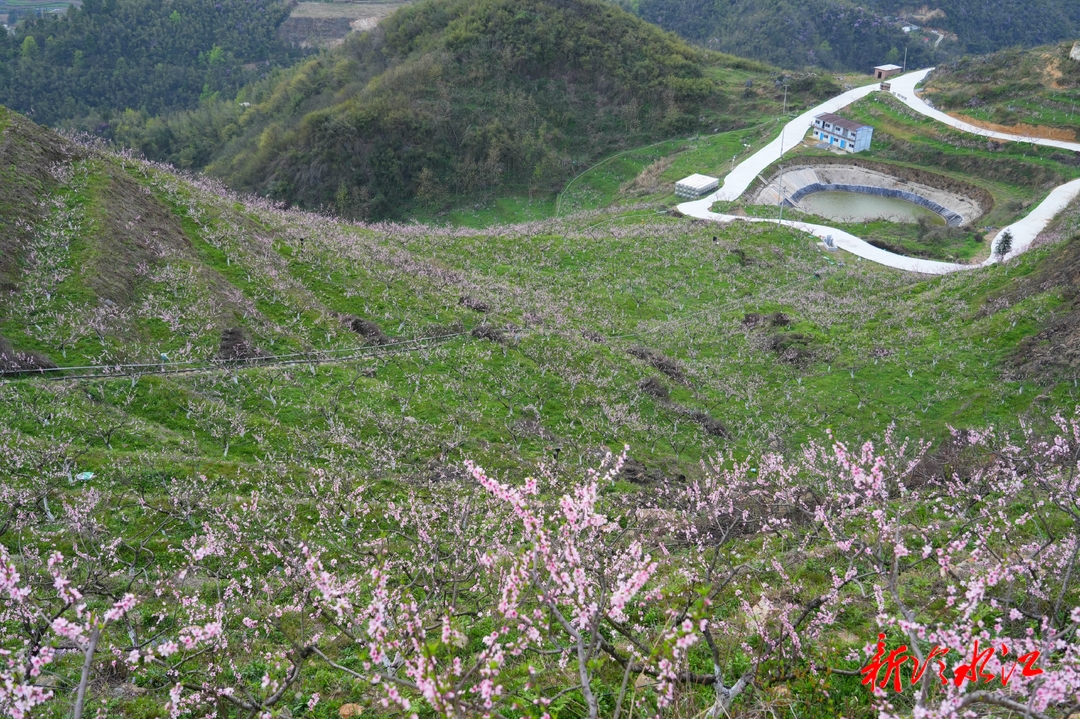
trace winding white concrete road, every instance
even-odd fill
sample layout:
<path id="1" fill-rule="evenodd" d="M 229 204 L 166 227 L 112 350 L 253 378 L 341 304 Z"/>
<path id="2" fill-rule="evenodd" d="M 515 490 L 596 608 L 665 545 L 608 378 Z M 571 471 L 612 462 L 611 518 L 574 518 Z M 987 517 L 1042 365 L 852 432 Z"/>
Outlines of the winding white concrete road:
<path id="1" fill-rule="evenodd" d="M 934 68 L 909 73 L 891 79 L 891 92 L 910 108 L 928 117 L 965 132 L 989 138 L 1007 141 L 1024 142 L 1080 152 L 1080 143 L 1062 141 L 991 131 L 960 120 L 932 107 L 916 94 L 916 88 Z"/>
<path id="2" fill-rule="evenodd" d="M 875 83 L 846 92 L 823 103 L 803 113 L 785 125 L 780 136 L 737 166 L 724 178 L 723 185 L 710 197 L 711 202 L 736 200 L 742 195 L 758 175 L 785 153 L 794 148 L 803 140 L 815 117 L 824 112 L 836 112 L 879 89 L 879 85 Z M 699 200 L 679 206 L 680 211 L 684 205 L 697 205 L 705 200 Z"/>
<path id="3" fill-rule="evenodd" d="M 992 244 L 990 257 L 979 266 L 926 260 L 898 255 L 875 247 L 859 237 L 835 228 L 796 221 L 782 221 L 783 225 L 804 231 L 822 239 L 830 234 L 838 247 L 861 258 L 894 268 L 925 274 L 943 274 L 992 264 L 1000 259 L 996 253 L 997 243 L 1007 230 L 1012 236 L 1012 248 L 1006 257 L 1010 258 L 1027 251 L 1035 239 L 1056 215 L 1080 195 L 1080 178 L 1060 186 L 1054 190 L 1028 215 L 1002 230 Z M 803 140 L 815 117 L 824 112 L 835 112 L 879 89 L 878 82 L 843 93 L 805 112 L 785 125 L 780 136 L 736 167 L 725 177 L 723 185 L 715 192 L 701 199 L 680 204 L 677 208 L 683 215 L 719 222 L 743 221 L 781 223 L 772 219 L 743 217 L 712 212 L 710 208 L 717 201 L 736 201 L 764 170 Z M 990 131 L 959 120 L 931 107 L 916 95 L 915 88 L 934 68 L 905 74 L 891 79 L 892 94 L 914 111 L 962 131 L 992 139 L 1037 144 L 1080 153 L 1080 144 Z"/>

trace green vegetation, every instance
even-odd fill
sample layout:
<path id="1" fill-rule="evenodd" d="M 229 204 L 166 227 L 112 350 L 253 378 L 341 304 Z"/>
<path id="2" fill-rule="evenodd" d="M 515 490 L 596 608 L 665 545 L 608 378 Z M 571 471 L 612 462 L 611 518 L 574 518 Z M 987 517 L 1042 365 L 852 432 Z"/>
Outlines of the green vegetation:
<path id="1" fill-rule="evenodd" d="M 780 495 L 794 498 L 784 518 L 832 507 L 850 519 L 849 492 L 874 474 L 871 452 L 846 474 L 806 472 L 824 483 L 773 495 L 758 452 L 799 457 L 799 446 L 833 431 L 853 448 L 894 424 L 894 434 L 939 441 L 912 477 L 911 490 L 926 498 L 926 475 L 981 476 L 981 465 L 955 450 L 950 427 L 1045 428 L 1052 413 L 1078 403 L 1080 204 L 1060 219 L 1046 236 L 1059 241 L 992 268 L 927 280 L 820 250 L 809 237 L 772 226 L 705 224 L 633 207 L 668 195 L 667 174 L 723 165 L 774 134 L 767 124 L 634 150 L 594 167 L 565 189 L 567 216 L 477 230 L 386 223 L 354 224 L 239 197 L 204 179 L 185 179 L 147 162 L 77 145 L 11 111 L 0 112 L 0 468 L 11 507 L 2 545 L 85 555 L 79 589 L 99 614 L 124 592 L 137 593 L 140 604 L 106 639 L 156 650 L 155 640 L 220 620 L 236 638 L 218 653 L 187 645 L 171 665 L 145 662 L 136 684 L 104 649 L 92 669 L 91 708 L 127 716 L 157 716 L 179 669 L 190 693 L 213 671 L 213 681 L 254 687 L 282 679 L 318 611 L 335 633 L 343 625 L 321 601 L 329 590 L 300 583 L 321 560 L 329 570 L 367 578 L 386 568 L 395 593 L 408 581 L 438 610 L 416 621 L 418 603 L 400 602 L 390 628 L 439 627 L 439 615 L 467 629 L 453 646 L 475 653 L 501 631 L 486 606 L 506 594 L 459 572 L 455 551 L 476 563 L 490 540 L 519 551 L 518 515 L 479 503 L 464 462 L 473 459 L 513 487 L 539 462 L 544 485 L 534 510 L 544 517 L 584 468 L 629 444 L 629 462 L 600 492 L 597 548 L 645 537 L 648 556 L 663 557 L 664 594 L 628 609 L 633 631 L 667 631 L 666 608 L 704 588 L 678 562 L 698 562 L 711 583 L 715 566 L 735 567 L 710 614 L 731 623 L 784 604 L 783 634 L 804 605 L 833 590 L 849 564 L 814 521 L 765 525 Z M 872 576 L 897 575 L 890 557 L 860 550 L 901 530 L 912 551 L 899 581 L 919 616 L 943 617 L 946 580 L 918 549 L 951 543 L 955 532 L 1001 520 L 1004 539 L 1035 547 L 1065 519 L 1016 524 L 1042 497 L 1017 491 L 997 507 L 997 488 L 946 487 L 966 516 L 934 502 L 910 503 L 907 486 L 875 490 L 899 529 L 882 532 L 872 503 L 848 525 L 861 537 L 851 557 L 884 565 Z M 811 671 L 811 664 L 852 672 L 855 652 L 877 631 L 875 587 L 850 584 L 810 656 L 768 656 L 735 710 L 795 706 L 807 718 L 876 714 L 858 678 Z M 960 148 L 958 137 L 929 129 L 886 100 L 871 99 L 850 110 L 883 128 L 874 161 L 919 166 L 930 156 L 965 183 L 985 165 L 994 198 L 1037 198 L 1043 182 L 1068 177 L 1071 167 L 1025 148 Z M 313 658 L 273 711 L 329 719 L 345 701 L 363 702 L 366 715 L 389 716 L 371 685 L 347 680 Z M 555 648 L 530 657 L 559 717 L 581 715 Z M 753 626 L 745 641 L 730 629 L 716 632 L 730 681 L 745 671 L 762 642 Z M 57 701 L 38 713 L 61 717 L 79 676 L 81 656 L 68 650 L 55 658 Z M 369 659 L 343 632 L 324 642 L 326 654 L 355 675 Z M 590 665 L 607 716 L 625 671 L 599 657 Z M 673 531 L 661 491 L 673 487 L 687 497 L 686 524 Z M 555 208 L 512 199 L 490 212 L 550 214 Z M 709 706 L 707 685 L 681 690 L 679 707 Z M 709 673 L 710 658 L 699 641 L 686 666 Z M 357 584 L 351 607 L 373 601 L 378 584 Z M 701 520 L 727 505 L 736 522 L 712 527 Z M 731 460 L 747 458 L 736 470 L 743 483 L 728 501 Z M 46 573 L 23 571 L 39 592 L 53 591 Z M 609 531 L 643 507 L 633 532 Z M 626 567 L 603 557 L 587 566 Z M 869 586 L 870 569 L 851 573 Z M 431 643 L 441 661 L 452 649 Z M 219 700 L 222 717 L 239 711 Z"/>
<path id="2" fill-rule="evenodd" d="M 875 65 L 886 63 L 902 64 L 906 50 L 908 67 L 925 67 L 965 53 L 984 53 L 1015 46 L 1029 46 L 1075 38 L 1080 32 L 1080 7 L 1068 0 L 1041 0 L 1024 4 L 1022 13 L 1002 0 L 944 0 L 919 6 L 897 0 L 880 0 L 858 3 L 851 0 L 811 0 L 807 2 L 748 0 L 705 3 L 694 0 L 619 0 L 620 4 L 646 20 L 710 48 L 755 58 L 786 67 L 818 66 L 867 72 Z M 922 29 L 906 34 L 900 28 L 908 22 L 949 35 L 942 42 L 936 33 Z"/>
<path id="3" fill-rule="evenodd" d="M 559 214 L 568 214 L 576 211 L 606 208 L 613 205 L 664 202 L 670 204 L 674 200 L 673 189 L 675 181 L 694 172 L 723 175 L 730 169 L 733 157 L 738 162 L 770 137 L 776 123 L 769 123 L 758 127 L 710 136 L 706 135 L 684 140 L 669 141 L 645 148 L 630 151 L 590 169 L 565 188 L 559 197 Z"/>
<path id="4" fill-rule="evenodd" d="M 933 72 L 926 83 L 925 92 L 939 108 L 960 114 L 967 118 L 1009 127 L 1020 126 L 1013 131 L 1028 134 L 1038 133 L 1055 139 L 1075 140 L 1080 129 L 1080 97 L 1076 94 L 1080 84 L 1080 62 L 1069 57 L 1073 45 L 1072 41 L 1058 45 L 1025 50 L 1016 48 L 984 56 L 969 57 L 941 66 Z"/>
<path id="5" fill-rule="evenodd" d="M 653 212 L 665 212 L 679 201 L 674 194 L 674 183 L 681 178 L 698 171 L 723 178 L 730 169 L 773 139 L 783 118 L 774 118 L 748 128 L 723 132 L 704 132 L 694 136 L 667 140 L 611 154 L 572 177 L 555 196 L 539 194 L 485 198 L 471 206 L 466 204 L 446 211 L 417 210 L 410 216 L 421 221 L 482 228 L 500 224 L 558 217 L 584 210 L 621 209 L 647 216 Z M 783 93 L 758 89 L 756 84 L 746 87 L 746 80 L 760 81 L 761 72 L 725 69 L 722 73 L 728 83 L 744 87 L 742 98 L 748 118 L 759 118 L 771 110 L 780 110 Z M 808 76 L 789 90 L 787 100 L 788 114 L 797 113 L 818 102 L 819 97 L 839 92 L 840 88 L 821 79 Z M 571 167 L 576 170 L 581 166 L 575 162 Z"/>
<path id="6" fill-rule="evenodd" d="M 674 183 L 692 172 L 711 172 L 723 176 L 731 166 L 733 157 L 739 162 L 770 139 L 776 123 L 771 122 L 747 129 L 669 140 L 616 153 L 598 162 L 570 180 L 557 195 L 531 198 L 510 196 L 502 197 L 441 213 L 416 213 L 413 218 L 437 222 L 448 218 L 451 225 L 483 228 L 501 224 L 559 217 L 587 210 L 619 209 L 645 217 L 666 210 L 678 200 L 673 193 Z"/>
<path id="7" fill-rule="evenodd" d="M 1037 333 L 1061 304 L 1060 291 L 1049 287 L 987 313 L 985 304 L 1037 267 L 1048 251 L 1034 253 L 1007 267 L 929 281 L 821 253 L 809 238 L 772 227 L 703 225 L 649 214 L 585 213 L 557 221 L 477 232 L 411 227 L 350 227 L 309 215 L 262 210 L 133 162 L 74 148 L 10 114 L 9 173 L 0 202 L 23 211 L 34 227 L 6 236 L 5 296 L 0 332 L 18 351 L 36 352 L 59 365 L 175 362 L 316 352 L 324 365 L 268 367 L 114 380 L 45 383 L 29 378 L 4 385 L 12 397 L 28 392 L 58 418 L 43 426 L 12 402 L 6 420 L 30 441 L 43 441 L 93 415 L 115 432 L 88 445 L 85 463 L 98 467 L 154 448 L 171 462 L 242 462 L 271 448 L 285 458 L 302 450 L 304 436 L 353 426 L 356 436 L 342 449 L 366 464 L 376 444 L 403 470 L 468 455 L 493 463 L 539 457 L 556 445 L 575 455 L 628 441 L 642 460 L 679 472 L 718 449 L 750 449 L 770 440 L 790 447 L 831 427 L 855 437 L 895 420 L 903 431 L 938 437 L 947 425 L 1005 423 L 1038 409 L 1031 381 L 1001 379 L 1016 343 Z M 443 336 L 425 350 L 379 353 L 383 341 Z M 337 364 L 334 352 L 365 345 L 365 359 Z M 1064 402 L 1073 402 L 1073 386 L 1048 384 L 1043 390 Z M 651 377 L 665 389 L 660 398 L 642 389 Z M 359 316 L 382 328 L 374 334 L 351 322 Z M 63 158 L 70 171 L 33 163 Z"/>
<path id="8" fill-rule="evenodd" d="M 784 95 L 771 83 L 778 71 L 754 62 L 697 49 L 599 0 L 566 5 L 549 0 L 512 3 L 507 0 L 427 0 L 396 12 L 372 32 L 350 36 L 343 46 L 296 66 L 280 78 L 246 87 L 235 101 L 208 102 L 190 113 L 110 128 L 111 137 L 152 157 L 195 168 L 205 166 L 232 186 L 310 208 L 327 207 L 346 217 L 375 219 L 425 214 L 438 218 L 445 210 L 471 205 L 490 206 L 498 197 L 530 198 L 510 202 L 530 216 L 529 206 L 546 200 L 581 169 L 614 152 L 668 138 L 741 128 L 775 115 Z M 840 88 L 826 78 L 802 77 L 792 82 L 790 104 L 807 103 L 836 93 Z"/>
<path id="9" fill-rule="evenodd" d="M 91 131 L 123 115 L 126 110 L 152 114 L 190 107 L 219 93 L 232 97 L 244 84 L 268 74 L 271 68 L 292 62 L 300 54 L 277 41 L 275 31 L 290 11 L 286 3 L 272 0 L 88 0 L 79 8 L 72 7 L 67 13 L 21 22 L 13 34 L 0 33 L 0 103 L 49 124 L 72 121 Z"/>
<path id="10" fill-rule="evenodd" d="M 379 221 L 399 213 L 455 225 L 350 221 L 239 195 L 213 181 L 62 136 L 0 107 L 0 650 L 0 684 L 37 683 L 35 716 L 210 714 L 231 717 L 549 716 L 657 716 L 665 701 L 654 665 L 675 667 L 670 716 L 876 717 L 884 707 L 859 682 L 860 651 L 881 629 L 891 644 L 981 640 L 1044 648 L 1048 683 L 1075 680 L 1076 575 L 1057 570 L 1076 559 L 1076 485 L 1070 466 L 1080 428 L 1054 415 L 1080 403 L 1080 201 L 1061 214 L 1029 253 L 991 267 L 927 279 L 820 249 L 813 238 L 772 224 L 698 222 L 670 213 L 672 181 L 695 170 L 718 175 L 777 135 L 781 97 L 773 68 L 692 48 L 602 3 L 547 0 L 425 0 L 341 47 L 223 98 L 208 90 L 195 110 L 155 118 L 146 109 L 111 115 L 103 135 L 289 202 Z M 878 93 L 844 111 L 876 127 L 874 148 L 857 159 L 918 181 L 932 170 L 988 208 L 977 226 L 1008 224 L 1080 168 L 1056 150 L 984 142 L 937 125 Z M 842 227 L 898 252 L 945 259 L 979 260 L 989 248 L 975 230 L 874 222 Z M 791 112 L 838 91 L 844 80 L 803 75 L 788 86 Z M 56 40 L 24 32 L 17 59 L 29 68 Z M 890 697 L 898 716 L 922 715 L 911 690 Z M 584 473 L 626 447 L 626 462 L 608 475 Z M 1043 715 L 1069 717 L 1074 709 L 1057 689 Z M 836 159 L 809 144 L 783 162 Z M 1023 707 L 980 692 L 986 706 Z M 239 61 L 211 50 L 209 65 Z"/>

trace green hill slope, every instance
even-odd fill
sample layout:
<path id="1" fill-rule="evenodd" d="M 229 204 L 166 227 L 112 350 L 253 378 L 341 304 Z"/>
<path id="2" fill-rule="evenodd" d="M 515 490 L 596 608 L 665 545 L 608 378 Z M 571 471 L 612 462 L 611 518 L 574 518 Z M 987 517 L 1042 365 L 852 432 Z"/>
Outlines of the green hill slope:
<path id="1" fill-rule="evenodd" d="M 114 136 L 154 157 L 180 161 L 178 147 L 204 147 L 188 166 L 206 166 L 231 186 L 310 207 L 327 206 L 346 216 L 366 218 L 402 217 L 419 208 L 436 208 L 492 193 L 549 193 L 578 169 L 613 151 L 677 135 L 742 126 L 776 110 L 745 82 L 758 86 L 773 79 L 771 68 L 694 48 L 607 3 L 596 0 L 510 2 L 506 0 L 428 0 L 395 13 L 372 32 L 350 37 L 344 46 L 294 68 L 277 82 L 265 82 L 246 89 L 236 103 L 210 103 L 201 111 L 132 128 L 115 127 Z M 810 82 L 805 89 L 815 98 L 837 90 L 831 82 Z"/>
<path id="2" fill-rule="evenodd" d="M 25 448 L 71 447 L 69 461 L 97 468 L 130 463 L 147 473 L 174 466 L 224 466 L 314 456 L 347 460 L 387 474 L 446 471 L 466 455 L 494 465 L 549 456 L 556 448 L 576 462 L 627 441 L 644 465 L 669 473 L 691 472 L 701 458 L 719 451 L 792 447 L 831 428 L 858 437 L 895 421 L 900 431 L 937 438 L 948 425 L 1006 424 L 1075 402 L 1070 355 L 1052 349 L 1072 325 L 1071 274 L 1038 279 L 1046 268 L 1073 264 L 1071 250 L 1043 249 L 1005 267 L 928 280 L 821 253 L 806 237 L 766 227 L 718 227 L 679 219 L 591 213 L 553 221 L 475 231 L 391 225 L 355 226 L 240 199 L 207 182 L 190 183 L 152 165 L 78 147 L 12 113 L 3 112 L 2 265 L 0 313 L 4 441 Z M 96 378 L 46 380 L 39 370 L 52 364 L 74 368 L 63 376 Z M 1075 216 L 1055 228 L 1058 238 L 1075 235 Z"/>
<path id="3" fill-rule="evenodd" d="M 1080 96 L 1076 93 L 1080 85 L 1080 62 L 1069 58 L 1074 42 L 1069 42 L 1025 50 L 1016 48 L 982 56 L 967 57 L 941 66 L 932 73 L 925 84 L 925 91 L 938 108 L 963 115 L 970 120 L 1012 128 L 1019 125 L 1014 131 L 1072 141 L 1080 130 Z"/>
<path id="4" fill-rule="evenodd" d="M 157 718 L 176 706 L 176 692 L 237 685 L 269 711 L 294 717 L 393 716 L 375 682 L 350 680 L 373 655 L 323 631 L 327 626 L 372 633 L 364 618 L 339 625 L 324 598 L 343 595 L 322 579 L 373 556 L 369 577 L 391 567 L 393 592 L 403 585 L 437 608 L 420 625 L 434 638 L 445 623 L 476 615 L 460 648 L 480 657 L 494 631 L 489 608 L 508 595 L 453 557 L 484 564 L 491 543 L 519 549 L 518 504 L 499 514 L 479 500 L 465 460 L 481 462 L 491 478 L 518 488 L 529 474 L 544 485 L 532 515 L 571 514 L 600 497 L 597 547 L 648 540 L 641 558 L 674 556 L 639 631 L 669 632 L 672 616 L 711 587 L 720 561 L 727 594 L 714 605 L 729 677 L 745 670 L 763 624 L 731 637 L 748 615 L 788 605 L 781 633 L 839 589 L 838 577 L 858 578 L 829 609 L 809 655 L 770 655 L 732 712 L 800 706 L 800 718 L 874 717 L 880 707 L 858 679 L 858 650 L 883 629 L 878 576 L 897 577 L 900 557 L 879 559 L 872 572 L 848 568 L 869 547 L 897 542 L 878 522 L 885 513 L 910 530 L 901 589 L 920 614 L 941 622 L 954 579 L 921 556 L 930 534 L 945 549 L 997 522 L 1002 555 L 1060 540 L 1038 571 L 1048 577 L 1075 552 L 1068 517 L 1076 498 L 1067 460 L 1075 429 L 1032 456 L 1063 473 L 1056 511 L 1024 526 L 1015 515 L 1046 511 L 1028 453 L 984 481 L 984 460 L 963 447 L 964 428 L 996 425 L 1008 453 L 1024 420 L 1033 448 L 1052 414 L 1078 405 L 1080 204 L 1065 212 L 1043 239 L 1047 244 L 1001 266 L 927 280 L 823 251 L 805 236 L 774 227 L 708 224 L 654 213 L 581 213 L 554 221 L 475 230 L 345 222 L 230 194 L 219 185 L 125 156 L 78 145 L 0 108 L 0 543 L 8 585 L 26 582 L 36 609 L 3 624 L 4 647 L 22 646 L 76 607 L 54 593 L 72 576 L 94 621 L 129 592 L 140 604 L 81 648 L 49 638 L 56 655 L 37 683 L 57 696 L 35 714 L 62 717 L 84 695 L 87 713 Z M 559 643 L 514 665 L 519 683 L 541 676 L 552 716 L 582 716 Z M 133 647 L 161 647 L 194 627 L 228 632 L 227 644 L 186 647 L 169 664 L 122 662 Z M 915 447 L 905 436 L 939 440 L 920 462 L 878 463 L 869 444 L 892 426 L 884 445 Z M 579 477 L 626 443 L 630 459 L 610 482 L 584 490 Z M 596 694 L 611 700 L 630 675 L 621 664 L 594 659 Z M 716 692 L 702 685 L 678 701 L 703 716 Z M 380 584 L 358 584 L 355 603 L 381 613 Z M 252 710 L 225 705 L 217 689 L 199 707 L 232 719 Z M 293 637 L 313 635 L 324 656 L 301 664 Z M 856 533 L 823 531 L 822 497 Z M 427 563 L 446 574 L 434 599 L 425 574 L 395 568 Z M 850 450 L 803 452 L 806 440 L 827 441 L 830 429 Z M 870 481 L 879 496 L 851 519 L 852 496 Z M 1076 590 L 1043 592 L 1042 606 L 1075 607 Z M 711 653 L 701 641 L 683 664 L 707 672 Z M 419 604 L 407 594 L 396 627 L 415 621 Z M 61 553 L 79 558 L 65 575 L 49 576 Z M 413 710 L 434 716 L 415 687 L 405 686 Z M 259 694 L 260 682 L 296 680 L 281 691 Z M 825 457 L 852 468 L 842 475 L 822 470 Z M 1013 595 L 1017 583 L 971 589 Z M 447 645 L 406 642 L 441 657 Z M 951 478 L 938 494 L 924 494 L 942 475 Z M 801 482 L 773 490 L 781 472 Z M 968 560 L 948 570 L 965 573 L 983 565 Z M 483 708 L 444 715 L 481 716 Z"/>

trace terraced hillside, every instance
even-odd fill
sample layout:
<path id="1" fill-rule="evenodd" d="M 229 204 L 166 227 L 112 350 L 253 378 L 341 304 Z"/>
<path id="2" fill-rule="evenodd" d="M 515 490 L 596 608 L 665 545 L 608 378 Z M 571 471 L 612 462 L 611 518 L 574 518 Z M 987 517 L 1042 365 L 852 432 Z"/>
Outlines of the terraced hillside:
<path id="1" fill-rule="evenodd" d="M 1080 62 L 1072 58 L 1075 42 L 1071 41 L 1030 49 L 1015 48 L 988 55 L 968 57 L 942 65 L 933 72 L 926 83 L 926 96 L 938 107 L 974 123 L 991 129 L 1075 142 L 1080 125 L 1080 99 L 1077 94 L 1080 83 Z"/>

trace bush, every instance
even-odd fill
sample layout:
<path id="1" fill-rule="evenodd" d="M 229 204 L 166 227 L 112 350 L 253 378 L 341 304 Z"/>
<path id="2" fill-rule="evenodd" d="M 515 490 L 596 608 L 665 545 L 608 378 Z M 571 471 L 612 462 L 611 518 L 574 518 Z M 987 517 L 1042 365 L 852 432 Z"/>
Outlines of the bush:
<path id="1" fill-rule="evenodd" d="M 390 338 L 385 335 L 380 327 L 376 322 L 353 316 L 346 316 L 344 320 L 347 326 L 353 331 L 360 335 L 373 344 L 380 345 L 384 345 L 390 343 Z"/>

